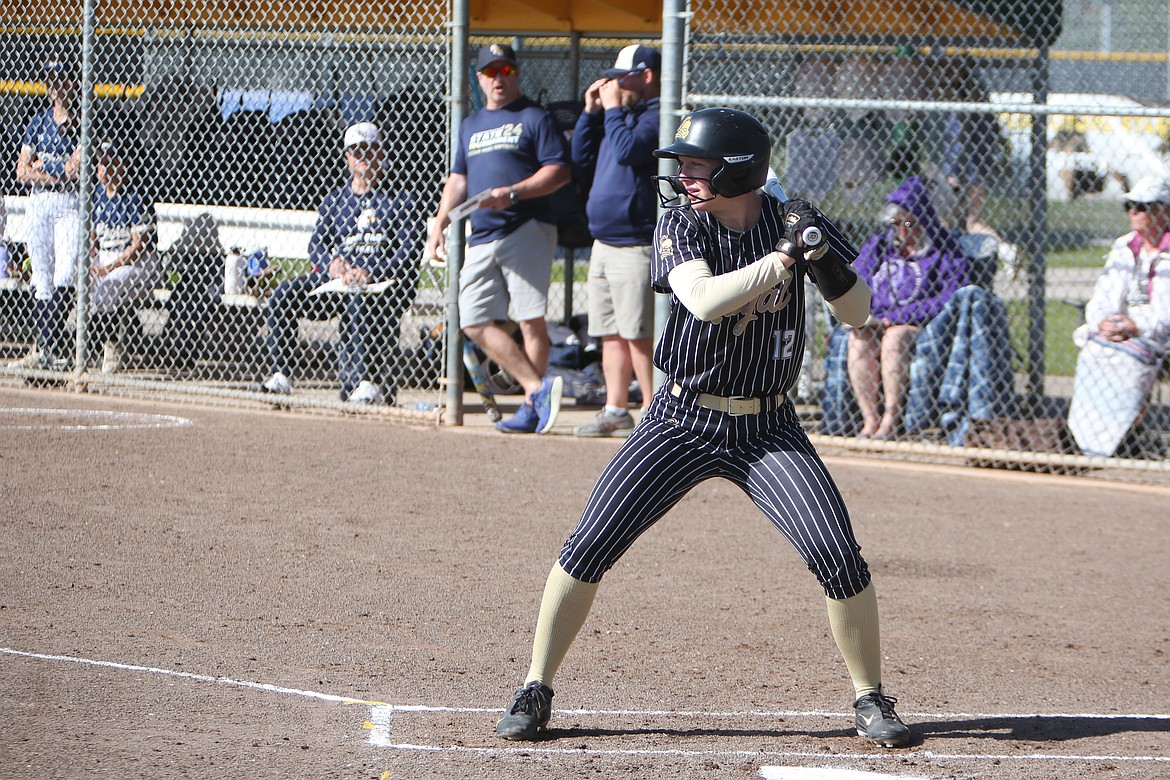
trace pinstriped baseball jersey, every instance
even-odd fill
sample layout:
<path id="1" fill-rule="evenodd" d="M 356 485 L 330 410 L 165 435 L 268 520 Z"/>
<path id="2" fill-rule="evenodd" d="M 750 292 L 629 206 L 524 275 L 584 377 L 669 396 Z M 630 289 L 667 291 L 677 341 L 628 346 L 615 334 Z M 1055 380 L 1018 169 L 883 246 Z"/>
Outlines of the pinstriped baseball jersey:
<path id="1" fill-rule="evenodd" d="M 793 269 L 792 278 L 763 293 L 736 312 L 714 323 L 699 321 L 673 298 L 670 314 L 655 353 L 655 364 L 685 389 L 727 396 L 760 397 L 788 390 L 797 380 L 804 351 L 805 333 L 804 267 L 799 262 Z M 715 276 L 747 266 L 774 250 L 784 238 L 783 206 L 776 198 L 761 193 L 765 201 L 758 224 L 744 233 L 725 227 L 709 214 L 687 210 L 668 211 L 659 222 L 655 234 L 655 258 L 650 272 L 656 291 L 669 292 L 667 277 L 675 266 L 698 258 L 707 262 Z M 830 251 L 851 263 L 857 253 L 828 220 L 823 220 Z"/>
<path id="2" fill-rule="evenodd" d="M 776 394 L 792 384 L 800 365 L 804 335 L 803 271 L 798 263 L 793 277 L 717 323 L 702 322 L 675 299 L 655 359 L 668 376 L 635 429 L 599 477 L 577 527 L 563 546 L 558 562 L 569 575 L 587 582 L 598 582 L 639 537 L 700 482 L 720 476 L 739 486 L 796 549 L 830 598 L 844 599 L 862 592 L 871 578 L 855 537 L 845 503 L 789 402 L 759 414 L 733 415 L 699 406 L 697 394 L 760 397 Z M 658 225 L 652 280 L 664 292 L 670 268 L 699 257 L 709 263 L 716 276 L 747 265 L 770 252 L 783 237 L 783 216 L 775 199 L 768 197 L 758 225 L 743 233 L 731 231 L 703 213 L 667 212 Z M 831 251 L 850 261 L 856 256 L 848 242 L 825 221 Z"/>

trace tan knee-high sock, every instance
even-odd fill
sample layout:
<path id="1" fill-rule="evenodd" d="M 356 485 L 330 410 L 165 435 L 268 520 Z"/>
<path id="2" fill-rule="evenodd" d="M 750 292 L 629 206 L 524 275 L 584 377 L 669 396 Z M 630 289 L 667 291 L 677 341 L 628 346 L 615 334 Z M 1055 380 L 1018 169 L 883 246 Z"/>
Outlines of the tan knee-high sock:
<path id="1" fill-rule="evenodd" d="M 847 599 L 826 599 L 829 621 L 832 634 L 849 672 L 857 698 L 881 689 L 881 657 L 879 623 L 876 592 L 872 583 L 861 592 Z"/>
<path id="2" fill-rule="evenodd" d="M 557 563 L 553 567 L 546 582 L 533 643 L 532 662 L 525 682 L 539 681 L 551 687 L 552 680 L 590 611 L 599 583 L 587 583 L 572 577 Z"/>

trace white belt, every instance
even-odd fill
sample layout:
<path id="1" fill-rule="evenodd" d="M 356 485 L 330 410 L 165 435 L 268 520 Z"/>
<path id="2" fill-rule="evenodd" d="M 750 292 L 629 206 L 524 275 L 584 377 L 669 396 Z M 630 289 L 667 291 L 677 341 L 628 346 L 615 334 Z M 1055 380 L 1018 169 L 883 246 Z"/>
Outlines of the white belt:
<path id="1" fill-rule="evenodd" d="M 758 397 L 743 397 L 739 396 L 725 397 L 702 393 L 687 393 L 694 396 L 696 402 L 701 407 L 735 416 L 753 415 L 772 411 L 780 407 L 786 401 L 786 395 L 782 392 L 774 396 Z M 672 382 L 668 392 L 677 398 L 681 398 L 687 391 L 676 383 Z"/>

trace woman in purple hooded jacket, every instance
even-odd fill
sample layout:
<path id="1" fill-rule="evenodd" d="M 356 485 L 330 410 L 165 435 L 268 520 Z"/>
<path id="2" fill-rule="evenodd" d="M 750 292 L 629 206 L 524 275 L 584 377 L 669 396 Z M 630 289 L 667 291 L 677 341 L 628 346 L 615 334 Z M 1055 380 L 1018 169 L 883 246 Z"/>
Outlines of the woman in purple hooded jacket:
<path id="1" fill-rule="evenodd" d="M 958 289 L 969 283 L 969 268 L 955 238 L 939 220 L 924 181 L 910 176 L 887 196 L 883 213 L 884 229 L 865 243 L 852 267 L 870 286 L 872 293 L 870 320 L 850 333 L 848 351 L 848 375 L 863 418 L 862 438 L 890 439 L 896 434 L 904 407 L 909 375 L 910 353 L 916 338 L 923 326 L 939 313 Z"/>

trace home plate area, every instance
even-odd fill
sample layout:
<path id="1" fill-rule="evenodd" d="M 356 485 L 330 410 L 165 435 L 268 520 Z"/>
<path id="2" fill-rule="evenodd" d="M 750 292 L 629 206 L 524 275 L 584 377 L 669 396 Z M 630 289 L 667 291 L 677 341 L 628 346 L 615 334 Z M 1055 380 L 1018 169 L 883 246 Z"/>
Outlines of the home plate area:
<path id="1" fill-rule="evenodd" d="M 950 713 L 909 713 L 925 741 L 904 750 L 883 749 L 856 736 L 849 713 L 825 712 L 719 712 L 591 710 L 555 710 L 550 728 L 535 742 L 506 742 L 495 737 L 492 727 L 500 713 L 499 709 L 372 705 L 365 726 L 371 746 L 398 751 L 493 756 L 567 757 L 574 756 L 609 757 L 685 763 L 707 759 L 718 764 L 732 761 L 758 766 L 758 775 L 766 780 L 922 780 L 947 776 L 960 766 L 984 768 L 995 776 L 1013 776 L 1016 772 L 1004 768 L 1029 766 L 1027 777 L 1048 775 L 1043 767 L 1140 766 L 1150 769 L 1170 761 L 1140 739 L 1134 754 L 1122 754 L 1113 727 L 1139 721 L 1159 734 L 1165 727 L 1168 715 L 1045 714 L 985 715 Z M 949 732 L 956 724 L 992 735 L 1017 733 L 1031 724 L 1051 723 L 1036 735 L 1048 750 L 1022 750 L 998 743 L 990 752 L 931 748 L 931 736 Z M 1071 727 L 1079 730 L 1079 751 L 1050 738 Z M 825 765 L 829 762 L 867 767 L 860 770 Z M 897 774 L 872 770 L 881 764 Z"/>

